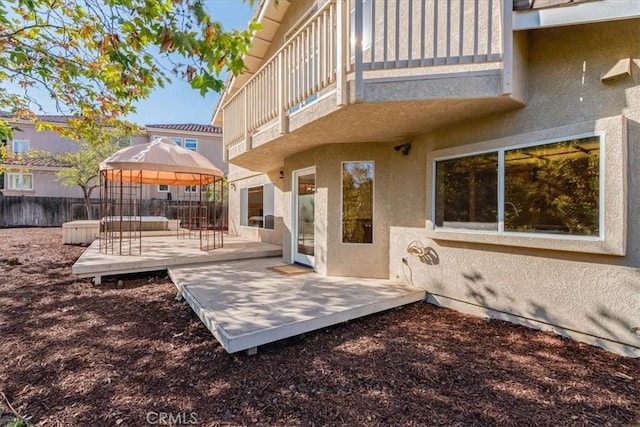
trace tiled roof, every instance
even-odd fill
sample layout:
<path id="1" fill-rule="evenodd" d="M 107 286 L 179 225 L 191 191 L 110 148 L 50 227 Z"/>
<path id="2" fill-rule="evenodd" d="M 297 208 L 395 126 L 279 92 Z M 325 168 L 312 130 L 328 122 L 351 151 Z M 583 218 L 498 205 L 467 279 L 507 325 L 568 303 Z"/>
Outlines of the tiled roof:
<path id="1" fill-rule="evenodd" d="M 11 156 L 6 157 L 2 163 L 3 164 L 13 166 L 21 166 L 26 168 L 35 167 L 67 167 L 71 165 L 49 157 L 33 157 Z"/>
<path id="2" fill-rule="evenodd" d="M 57 115 L 38 115 L 37 118 L 45 122 L 54 123 L 66 124 L 71 116 Z M 0 118 L 9 119 L 15 119 L 15 115 L 4 113 L 0 114 Z"/>
<path id="3" fill-rule="evenodd" d="M 151 128 L 162 129 L 182 131 L 190 132 L 211 133 L 222 134 L 222 128 L 217 126 L 206 125 L 196 124 L 148 124 L 144 127 Z"/>

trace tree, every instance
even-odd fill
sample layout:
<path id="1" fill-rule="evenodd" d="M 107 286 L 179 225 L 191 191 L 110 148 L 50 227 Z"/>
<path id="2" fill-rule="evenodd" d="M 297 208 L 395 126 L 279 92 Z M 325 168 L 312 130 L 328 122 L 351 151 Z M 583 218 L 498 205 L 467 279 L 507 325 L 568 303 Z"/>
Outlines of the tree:
<path id="1" fill-rule="evenodd" d="M 53 153 L 38 151 L 31 151 L 26 155 L 30 158 L 41 158 L 45 157 L 53 160 L 57 163 L 64 165 L 56 174 L 62 185 L 67 186 L 79 186 L 82 190 L 87 219 L 93 219 L 91 204 L 91 196 L 94 190 L 100 186 L 99 167 L 100 162 L 108 157 L 119 149 L 129 145 L 128 135 L 118 131 L 110 130 L 110 139 L 106 142 L 99 144 L 92 143 L 85 140 L 78 142 L 79 148 L 76 152 Z"/>
<path id="2" fill-rule="evenodd" d="M 203 0 L 9 0 L 0 2 L 0 80 L 6 87 L 0 91 L 0 110 L 8 110 L 19 118 L 36 122 L 40 130 L 51 130 L 72 139 L 105 142 L 110 138 L 105 128 L 129 128 L 121 118 L 134 110 L 134 102 L 146 98 L 154 88 L 168 83 L 170 74 L 188 80 L 193 88 L 204 94 L 209 90 L 219 91 L 224 87 L 221 74 L 225 69 L 235 74 L 243 70 L 243 54 L 247 52 L 252 34 L 259 26 L 253 21 L 247 30 L 227 31 L 207 13 Z M 39 121 L 35 110 L 41 107 L 37 93 L 42 91 L 54 101 L 58 112 L 70 116 L 67 127 Z M 7 122 L 0 118 L 0 127 Z M 11 85 L 20 89 L 11 91 Z"/>

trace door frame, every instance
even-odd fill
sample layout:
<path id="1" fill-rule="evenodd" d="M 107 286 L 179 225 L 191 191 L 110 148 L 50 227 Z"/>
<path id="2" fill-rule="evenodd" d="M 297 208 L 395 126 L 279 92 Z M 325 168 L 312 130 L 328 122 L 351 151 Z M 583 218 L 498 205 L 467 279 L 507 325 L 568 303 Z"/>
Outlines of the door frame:
<path id="1" fill-rule="evenodd" d="M 297 253 L 298 241 L 298 177 L 302 175 L 314 174 L 316 183 L 317 183 L 316 165 L 309 167 L 292 171 L 292 213 L 291 217 L 292 221 L 291 246 L 291 264 L 296 262 L 308 265 L 315 269 L 315 220 L 316 216 L 315 203 L 314 204 L 314 256 L 299 254 Z M 315 195 L 317 192 L 313 194 L 315 199 Z"/>

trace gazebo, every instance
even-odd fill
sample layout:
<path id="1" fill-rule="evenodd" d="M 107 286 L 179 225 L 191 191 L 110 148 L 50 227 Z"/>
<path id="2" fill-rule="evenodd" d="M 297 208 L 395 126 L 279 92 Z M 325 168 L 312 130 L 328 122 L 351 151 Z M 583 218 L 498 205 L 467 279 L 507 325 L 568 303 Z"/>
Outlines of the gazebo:
<path id="1" fill-rule="evenodd" d="M 170 138 L 159 138 L 149 143 L 130 146 L 116 152 L 100 164 L 101 187 L 100 198 L 100 252 L 121 255 L 138 255 L 142 253 L 142 237 L 144 233 L 156 231 L 171 220 L 176 224 L 175 231 L 178 238 L 199 239 L 200 250 L 210 250 L 223 246 L 224 212 L 222 208 L 224 196 L 223 172 L 202 155 L 179 146 Z M 197 191 L 178 191 L 175 199 L 155 204 L 145 196 L 148 185 L 187 186 Z"/>

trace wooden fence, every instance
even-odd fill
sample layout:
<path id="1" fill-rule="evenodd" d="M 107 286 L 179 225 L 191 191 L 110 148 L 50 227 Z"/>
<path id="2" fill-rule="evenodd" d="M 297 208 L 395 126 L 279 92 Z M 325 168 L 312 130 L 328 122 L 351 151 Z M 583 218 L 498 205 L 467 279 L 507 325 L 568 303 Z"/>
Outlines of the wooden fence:
<path id="1" fill-rule="evenodd" d="M 27 196 L 0 196 L 0 227 L 59 227 L 65 222 L 87 219 L 84 200 L 80 198 L 27 197 Z M 140 211 L 141 215 L 148 216 L 154 215 L 167 217 L 169 219 L 177 219 L 179 201 L 160 199 L 143 200 Z M 93 218 L 98 218 L 100 205 L 98 199 L 92 201 Z M 224 218 L 224 228 L 226 228 L 226 206 L 217 206 L 219 218 Z"/>

